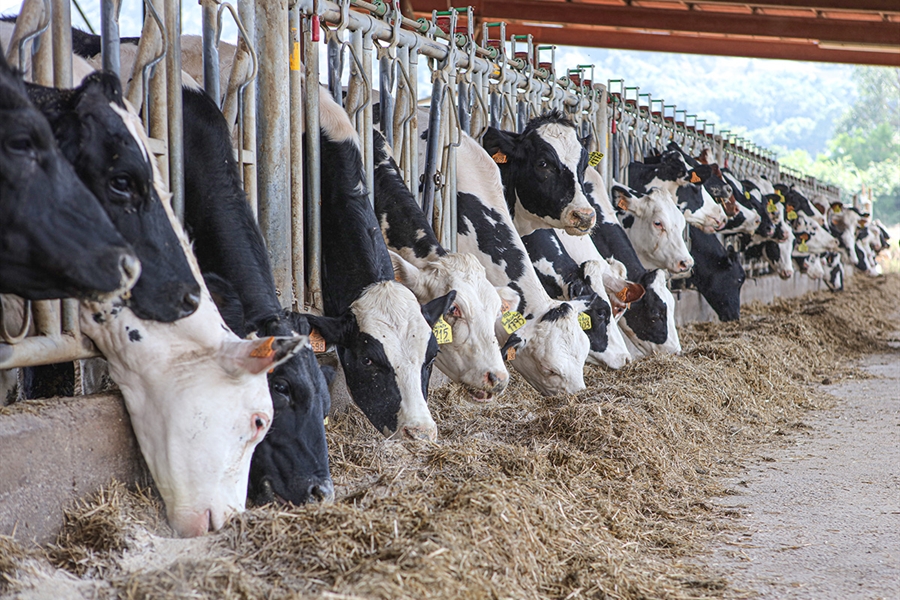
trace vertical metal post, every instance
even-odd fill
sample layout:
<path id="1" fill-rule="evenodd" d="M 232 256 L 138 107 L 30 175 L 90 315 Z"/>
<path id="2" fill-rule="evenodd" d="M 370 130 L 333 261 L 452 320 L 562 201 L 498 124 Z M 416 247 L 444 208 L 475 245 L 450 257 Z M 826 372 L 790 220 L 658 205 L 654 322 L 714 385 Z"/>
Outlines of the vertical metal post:
<path id="1" fill-rule="evenodd" d="M 289 62 L 290 74 L 290 167 L 291 257 L 293 288 L 293 298 L 296 310 L 302 310 L 306 298 L 305 281 L 305 257 L 303 188 L 304 184 L 303 129 L 303 102 L 301 48 L 301 21 L 299 4 L 295 3 L 289 8 L 290 16 L 290 58 Z"/>
<path id="2" fill-rule="evenodd" d="M 330 36 L 327 42 L 327 52 L 328 86 L 332 96 L 339 105 L 343 106 L 343 93 L 341 80 L 343 69 L 342 53 L 343 47 L 338 35 Z"/>
<path id="3" fill-rule="evenodd" d="M 258 214 L 258 204 L 257 171 L 258 155 L 256 141 L 257 129 L 256 92 L 258 86 L 256 80 L 247 86 L 242 94 L 243 104 L 243 113 L 240 117 L 242 122 L 243 140 L 237 140 L 238 146 L 249 152 L 255 157 L 253 163 L 243 164 L 243 180 L 245 192 L 252 211 L 256 218 Z M 252 44 L 256 49 L 256 23 L 255 4 L 254 0 L 238 0 L 238 7 L 239 15 Z"/>
<path id="4" fill-rule="evenodd" d="M 413 100 L 413 114 L 408 124 L 408 134 L 405 140 L 409 179 L 407 183 L 414 195 L 418 198 L 418 183 L 419 179 L 418 158 L 418 107 L 417 100 L 418 70 L 419 54 L 417 46 L 410 49 L 408 63 L 408 74 L 411 86 L 410 93 Z"/>
<path id="5" fill-rule="evenodd" d="M 385 52 L 379 59 L 379 80 L 380 84 L 379 95 L 379 114 L 380 128 L 384 135 L 387 144 L 392 148 L 394 144 L 394 131 L 393 126 L 394 108 L 394 100 L 392 93 L 395 76 L 394 62 Z"/>
<path id="6" fill-rule="evenodd" d="M 150 137 L 161 140 L 166 148 L 170 147 L 168 125 L 167 80 L 168 60 L 161 60 L 156 66 L 149 85 L 149 104 L 148 111 L 150 122 Z M 167 53 L 169 45 L 168 39 L 175 35 L 168 27 L 166 16 L 166 5 L 169 0 L 150 0 L 166 27 L 167 33 L 166 38 L 163 42 Z M 157 160 L 163 179 L 169 181 L 170 166 L 168 161 Z"/>
<path id="7" fill-rule="evenodd" d="M 374 167 L 373 104 L 370 100 L 363 109 L 362 114 L 363 126 L 362 147 L 364 164 L 366 172 L 366 180 L 370 202 L 374 207 Z M 364 69 L 369 81 L 372 82 L 373 66 L 374 40 L 369 32 L 364 32 L 363 37 L 363 49 L 362 60 Z"/>
<path id="8" fill-rule="evenodd" d="M 599 105 L 595 113 L 595 128 L 598 139 L 597 142 L 598 151 L 604 155 L 598 168 L 598 172 L 603 176 L 604 184 L 608 186 L 610 181 L 609 174 L 610 161 L 609 130 L 608 91 L 605 85 L 600 85 L 600 90 L 595 93 Z"/>
<path id="9" fill-rule="evenodd" d="M 72 47 L 70 2 L 63 0 L 53 0 L 52 15 L 52 23 L 53 65 L 54 82 L 57 87 L 72 88 Z"/>
<path id="10" fill-rule="evenodd" d="M 319 105 L 319 68 L 317 44 L 312 41 L 311 18 L 303 18 L 303 49 L 305 76 L 304 103 L 305 109 L 303 114 L 307 136 L 305 168 L 306 184 L 306 218 L 308 251 L 306 268 L 308 297 L 310 306 L 320 312 L 324 310 L 321 276 L 321 168 Z"/>
<path id="11" fill-rule="evenodd" d="M 120 38 L 118 20 L 120 5 L 120 0 L 101 0 L 101 44 L 102 68 L 120 74 Z M 71 44 L 71 28 L 66 28 L 69 33 L 69 44 Z M 70 2 L 64 3 L 68 6 Z M 71 53 L 69 59 L 71 64 Z M 56 2 L 61 5 L 63 2 Z"/>
<path id="12" fill-rule="evenodd" d="M 45 14 L 43 18 L 45 23 L 49 21 L 50 27 L 42 34 L 34 39 L 32 49 L 33 54 L 32 69 L 32 81 L 43 85 L 52 86 L 54 83 L 54 63 L 53 40 L 53 30 L 55 29 L 53 21 L 54 12 L 54 8 L 51 4 L 50 10 L 51 14 Z"/>
<path id="13" fill-rule="evenodd" d="M 202 18 L 202 49 L 203 71 L 203 87 L 207 94 L 213 99 L 217 106 L 221 106 L 219 60 L 217 43 L 218 35 L 217 6 L 214 0 L 201 0 Z"/>
<path id="14" fill-rule="evenodd" d="M 288 15 L 287 0 L 259 0 L 256 4 L 256 45 L 259 58 L 259 70 L 257 86 L 258 115 L 257 132 L 257 160 L 259 193 L 259 223 L 266 242 L 275 282 L 282 306 L 288 309 L 292 304 L 290 230 L 291 220 L 289 198 L 289 169 L 285 158 L 289 156 L 289 113 L 286 109 L 290 102 L 289 77 Z"/>
<path id="15" fill-rule="evenodd" d="M 179 220 L 183 221 L 184 205 L 183 129 L 181 51 L 180 47 L 181 27 L 181 0 L 165 0 L 166 6 L 165 22 L 168 34 L 166 59 L 166 86 L 169 176 L 169 190 L 172 195 L 171 203 L 173 211 Z"/>

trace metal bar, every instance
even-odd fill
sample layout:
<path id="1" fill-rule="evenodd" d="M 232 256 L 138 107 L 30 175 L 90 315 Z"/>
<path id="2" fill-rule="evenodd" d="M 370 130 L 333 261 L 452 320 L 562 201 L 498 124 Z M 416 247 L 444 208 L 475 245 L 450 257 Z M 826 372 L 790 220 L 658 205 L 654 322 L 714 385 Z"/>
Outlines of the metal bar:
<path id="1" fill-rule="evenodd" d="M 306 276 L 308 303 L 312 309 L 320 313 L 324 311 L 321 274 L 321 166 L 319 106 L 319 66 L 318 45 L 312 41 L 311 18 L 302 18 L 303 30 L 303 62 L 306 84 L 303 91 L 305 108 L 304 115 L 305 128 L 308 133 L 306 140 L 305 174 L 306 178 L 306 209 L 307 239 Z"/>
<path id="2" fill-rule="evenodd" d="M 440 128 L 442 104 L 444 85 L 440 79 L 436 79 L 433 84 L 430 110 L 429 115 L 428 136 L 426 148 L 424 171 L 423 175 L 422 208 L 430 223 L 434 223 L 435 191 L 435 177 L 440 149 Z"/>
<path id="3" fill-rule="evenodd" d="M 75 337 L 65 336 L 53 337 L 33 336 L 13 345 L 0 344 L 0 370 L 20 367 L 45 365 L 100 356 L 96 348 L 90 340 L 83 336 Z"/>
<path id="4" fill-rule="evenodd" d="M 361 137 L 363 158 L 366 175 L 366 180 L 370 203 L 374 208 L 374 141 L 373 130 L 374 126 L 373 107 L 370 92 L 369 96 L 370 100 L 363 106 L 362 115 L 363 130 Z M 363 67 L 368 81 L 372 82 L 373 68 L 374 41 L 372 37 L 366 30 L 363 34 Z"/>
<path id="5" fill-rule="evenodd" d="M 112 71 L 118 75 L 120 74 L 120 37 L 118 19 L 120 4 L 120 0 L 101 0 L 101 52 L 103 69 Z M 71 45 L 71 30 L 68 37 Z"/>
<path id="6" fill-rule="evenodd" d="M 276 287 L 282 307 L 289 308 L 292 304 L 291 265 L 290 261 L 291 219 L 289 199 L 290 172 L 285 160 L 290 151 L 289 136 L 290 117 L 286 108 L 290 101 L 289 78 L 288 17 L 287 0 L 261 0 L 256 2 L 256 44 L 259 57 L 259 70 L 257 86 L 258 117 L 257 130 L 257 160 L 259 195 L 258 215 L 260 227 L 265 238 Z"/>
<path id="7" fill-rule="evenodd" d="M 304 180 L 303 131 L 303 95 L 302 84 L 303 76 L 301 60 L 301 20 L 299 8 L 295 5 L 289 9 L 290 43 L 290 59 L 289 63 L 290 73 L 290 169 L 291 257 L 294 310 L 302 310 L 306 295 L 304 271 L 305 271 L 304 206 L 303 189 Z"/>
<path id="8" fill-rule="evenodd" d="M 184 206 L 184 193 L 183 128 L 182 93 L 182 73 L 180 39 L 181 35 L 181 0 L 165 0 L 166 8 L 165 21 L 168 34 L 166 50 L 166 92 L 167 114 L 169 182 L 172 209 L 177 218 L 183 222 Z"/>
<path id="9" fill-rule="evenodd" d="M 219 36 L 218 25 L 218 10 L 215 0 L 200 0 L 202 14 L 201 19 L 202 37 L 203 87 L 207 94 L 213 99 L 217 106 L 221 107 L 219 60 L 219 56 L 217 44 Z"/>
<path id="10" fill-rule="evenodd" d="M 161 60 L 153 69 L 152 76 L 149 81 L 149 104 L 146 113 L 149 119 L 149 131 L 150 137 L 160 140 L 168 153 L 169 141 L 167 87 L 168 60 Z M 150 32 L 157 31 L 160 36 L 161 50 L 167 54 L 170 46 L 168 39 L 175 35 L 168 27 L 166 16 L 167 3 L 172 0 L 149 0 L 162 22 L 165 32 L 159 30 L 155 27 L 150 27 Z M 167 160 L 157 160 L 163 178 L 168 182 L 170 166 Z M 145 23 L 145 31 L 147 28 L 148 19 Z"/>
<path id="11" fill-rule="evenodd" d="M 240 130 L 238 140 L 238 146 L 243 148 L 243 152 L 250 152 L 254 157 L 253 164 L 243 163 L 243 183 L 248 202 L 254 215 L 258 215 L 257 147 L 256 143 L 257 129 L 257 106 L 256 101 L 258 84 L 255 79 L 239 92 L 240 100 L 239 104 L 240 108 L 239 112 Z M 258 47 L 256 41 L 256 25 L 255 2 L 251 0 L 238 0 L 238 10 L 241 21 L 250 38 L 250 42 L 254 49 Z"/>
<path id="12" fill-rule="evenodd" d="M 53 0 L 52 19 L 53 73 L 55 87 L 71 88 L 73 83 L 72 78 L 72 45 L 71 22 L 71 3 L 67 0 Z"/>

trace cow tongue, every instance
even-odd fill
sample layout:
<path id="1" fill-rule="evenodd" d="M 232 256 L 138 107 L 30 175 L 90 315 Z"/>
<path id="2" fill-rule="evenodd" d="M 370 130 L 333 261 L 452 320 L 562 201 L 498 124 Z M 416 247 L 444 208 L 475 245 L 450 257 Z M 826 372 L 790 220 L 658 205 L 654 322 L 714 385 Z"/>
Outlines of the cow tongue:
<path id="1" fill-rule="evenodd" d="M 493 400 L 493 394 L 489 392 L 482 390 L 478 390 L 471 393 L 470 391 L 472 399 L 478 402 L 487 402 Z"/>

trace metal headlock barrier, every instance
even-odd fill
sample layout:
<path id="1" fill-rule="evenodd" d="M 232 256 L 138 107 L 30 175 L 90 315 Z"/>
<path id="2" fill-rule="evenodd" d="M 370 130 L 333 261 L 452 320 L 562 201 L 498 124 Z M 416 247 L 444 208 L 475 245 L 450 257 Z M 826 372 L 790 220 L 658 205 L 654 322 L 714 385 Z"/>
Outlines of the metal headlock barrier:
<path id="1" fill-rule="evenodd" d="M 530 35 L 507 36 L 505 22 L 486 22 L 477 27 L 472 7 L 433 12 L 431 19 L 412 20 L 401 14 L 398 0 L 294 0 L 237 0 L 237 7 L 219 0 L 198 0 L 202 18 L 202 85 L 234 126 L 235 150 L 248 199 L 265 237 L 281 305 L 320 313 L 323 305 L 321 281 L 321 153 L 318 135 L 304 136 L 303 131 L 319 131 L 319 90 L 302 82 L 326 80 L 332 97 L 346 110 L 360 136 L 370 196 L 374 174 L 372 130 L 377 124 L 390 144 L 406 184 L 418 198 L 443 246 L 456 250 L 456 151 L 462 130 L 479 140 L 489 126 L 521 132 L 528 120 L 549 110 L 564 111 L 587 141 L 592 165 L 608 180 L 627 182 L 627 165 L 674 140 L 694 156 L 706 149 L 712 162 L 727 166 L 741 178 L 757 175 L 792 184 L 811 197 L 839 198 L 839 190 L 779 166 L 771 153 L 727 131 L 722 131 L 619 80 L 596 82 L 593 64 L 556 72 L 555 46 L 536 45 Z M 145 19 L 126 97 L 142 114 L 153 151 L 173 195 L 173 209 L 181 217 L 184 204 L 181 105 L 181 1 L 143 0 Z M 98 355 L 95 346 L 79 332 L 77 300 L 33 302 L 12 333 L 0 325 L 0 369 L 80 359 Z M 64 87 L 73 84 L 69 0 L 24 0 L 9 53 L 33 82 Z M 102 66 L 120 72 L 119 15 L 122 0 L 101 0 Z M 239 29 L 237 49 L 220 44 L 222 17 L 227 10 Z M 418 136 L 420 118 L 429 120 L 424 165 L 419 165 Z M 419 72 L 430 74 L 431 89 L 419 94 Z M 427 117 L 420 113 L 419 95 L 430 97 Z M 326 46 L 327 62 L 320 69 L 319 44 Z M 219 72 L 231 57 L 230 74 Z"/>

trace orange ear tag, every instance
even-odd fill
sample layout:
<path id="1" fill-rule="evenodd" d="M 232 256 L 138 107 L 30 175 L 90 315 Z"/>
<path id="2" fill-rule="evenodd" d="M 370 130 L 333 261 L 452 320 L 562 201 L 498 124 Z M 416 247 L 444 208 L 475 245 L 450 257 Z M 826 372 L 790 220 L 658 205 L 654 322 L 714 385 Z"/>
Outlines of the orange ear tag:
<path id="1" fill-rule="evenodd" d="M 620 197 L 617 203 L 618 208 L 619 208 L 623 210 L 627 210 L 628 208 L 628 203 L 625 197 Z"/>
<path id="2" fill-rule="evenodd" d="M 511 302 L 505 299 L 501 299 L 501 313 L 505 313 L 510 311 L 511 306 Z"/>
<path id="3" fill-rule="evenodd" d="M 626 286 L 614 295 L 623 303 L 625 303 L 627 299 L 628 295 L 628 287 Z"/>
<path id="4" fill-rule="evenodd" d="M 691 178 L 690 182 L 693 183 L 701 183 L 701 179 L 694 170 L 691 173 Z"/>
<path id="5" fill-rule="evenodd" d="M 253 349 L 250 354 L 250 357 L 255 358 L 268 358 L 274 355 L 275 352 L 273 348 L 273 345 L 275 338 L 270 336 L 265 342 Z"/>
<path id="6" fill-rule="evenodd" d="M 326 343 L 322 335 L 316 329 L 312 329 L 309 335 L 309 341 L 313 351 L 319 353 L 326 351 Z"/>
<path id="7" fill-rule="evenodd" d="M 506 154 L 499 150 L 491 156 L 492 158 L 496 164 L 503 164 L 507 163 L 508 159 Z"/>
<path id="8" fill-rule="evenodd" d="M 515 360 L 516 356 L 516 349 L 515 347 L 511 347 L 507 349 L 506 358 L 506 359 L 510 361 Z"/>

